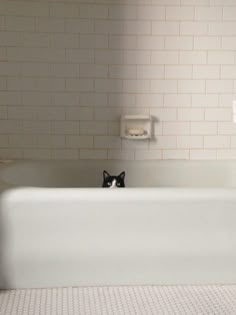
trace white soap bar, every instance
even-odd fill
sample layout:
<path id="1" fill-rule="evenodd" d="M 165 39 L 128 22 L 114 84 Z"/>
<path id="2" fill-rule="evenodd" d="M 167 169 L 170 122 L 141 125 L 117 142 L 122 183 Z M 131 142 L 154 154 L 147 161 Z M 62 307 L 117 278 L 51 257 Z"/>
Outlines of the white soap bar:
<path id="1" fill-rule="evenodd" d="M 129 129 L 128 132 L 129 135 L 134 136 L 140 136 L 144 135 L 145 131 L 142 129 Z"/>

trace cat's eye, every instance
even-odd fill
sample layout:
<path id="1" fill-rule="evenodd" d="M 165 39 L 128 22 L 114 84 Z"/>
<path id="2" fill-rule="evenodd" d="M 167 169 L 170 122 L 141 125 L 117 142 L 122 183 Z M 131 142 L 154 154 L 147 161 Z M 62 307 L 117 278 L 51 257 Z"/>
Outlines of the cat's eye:
<path id="1" fill-rule="evenodd" d="M 108 186 L 111 186 L 112 185 L 109 181 L 108 184 Z"/>
<path id="2" fill-rule="evenodd" d="M 120 183 L 117 183 L 117 186 L 120 186 Z"/>

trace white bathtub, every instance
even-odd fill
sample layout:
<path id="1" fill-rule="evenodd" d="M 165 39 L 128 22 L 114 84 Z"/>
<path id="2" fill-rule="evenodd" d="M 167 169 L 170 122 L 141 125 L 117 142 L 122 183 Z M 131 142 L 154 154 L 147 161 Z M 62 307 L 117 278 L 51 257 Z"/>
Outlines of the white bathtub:
<path id="1" fill-rule="evenodd" d="M 87 162 L 71 162 L 19 162 L 0 166 L 0 288 L 27 288 L 73 286 L 116 285 L 178 284 L 236 284 L 236 162 L 178 162 L 174 161 L 138 162 L 93 161 Z M 125 169 L 127 175 L 126 182 L 128 189 L 101 189 L 103 168 L 117 174 Z"/>

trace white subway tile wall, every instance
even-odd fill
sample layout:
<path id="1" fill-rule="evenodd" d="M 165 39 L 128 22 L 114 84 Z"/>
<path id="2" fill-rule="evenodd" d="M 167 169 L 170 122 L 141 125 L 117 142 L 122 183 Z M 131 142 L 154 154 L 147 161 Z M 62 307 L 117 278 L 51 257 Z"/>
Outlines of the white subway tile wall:
<path id="1" fill-rule="evenodd" d="M 0 5 L 0 158 L 24 159 L 122 159 L 126 160 L 193 159 L 199 160 L 236 159 L 236 126 L 232 121 L 232 100 L 236 98 L 236 0 L 33 0 L 1 0 Z M 119 119 L 122 114 L 150 114 L 154 119 L 153 138 L 148 141 L 135 141 L 121 140 L 119 136 Z"/>

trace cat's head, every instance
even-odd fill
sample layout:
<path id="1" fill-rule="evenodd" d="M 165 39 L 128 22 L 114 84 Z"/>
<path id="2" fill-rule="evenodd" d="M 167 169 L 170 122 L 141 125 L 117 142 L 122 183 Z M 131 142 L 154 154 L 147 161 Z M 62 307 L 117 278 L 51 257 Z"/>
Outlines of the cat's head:
<path id="1" fill-rule="evenodd" d="M 124 180 L 125 176 L 125 172 L 120 173 L 118 176 L 114 176 L 109 174 L 108 172 L 104 170 L 103 175 L 103 183 L 102 187 L 115 188 L 125 187 L 125 184 Z"/>

